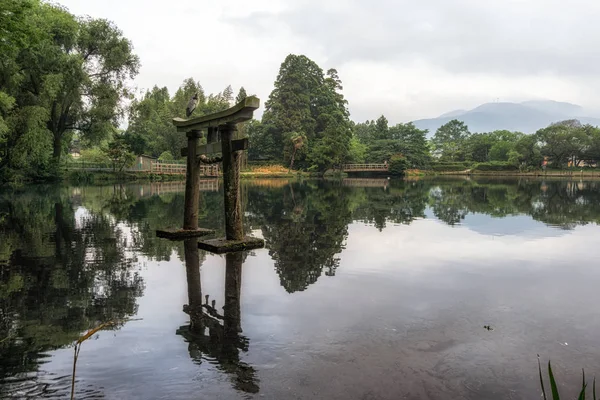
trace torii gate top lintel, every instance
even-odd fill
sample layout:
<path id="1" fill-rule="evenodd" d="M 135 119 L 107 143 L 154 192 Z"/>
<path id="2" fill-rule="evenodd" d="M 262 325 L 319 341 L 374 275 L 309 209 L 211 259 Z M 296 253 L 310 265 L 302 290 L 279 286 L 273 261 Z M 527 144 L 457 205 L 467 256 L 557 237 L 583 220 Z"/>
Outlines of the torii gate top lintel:
<path id="1" fill-rule="evenodd" d="M 237 104 L 230 108 L 222 111 L 189 119 L 173 118 L 172 122 L 176 127 L 178 132 L 186 132 L 208 128 L 226 124 L 235 124 L 252 119 L 254 111 L 260 107 L 260 100 L 255 96 L 249 96 Z"/>

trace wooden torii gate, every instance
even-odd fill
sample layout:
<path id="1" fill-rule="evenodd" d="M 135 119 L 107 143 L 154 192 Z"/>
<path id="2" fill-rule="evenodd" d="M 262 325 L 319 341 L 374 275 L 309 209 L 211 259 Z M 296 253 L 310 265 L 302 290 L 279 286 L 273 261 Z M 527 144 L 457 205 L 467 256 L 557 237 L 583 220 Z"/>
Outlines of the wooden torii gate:
<path id="1" fill-rule="evenodd" d="M 178 132 L 185 132 L 188 139 L 188 147 L 182 150 L 182 155 L 187 157 L 187 164 L 183 229 L 171 230 L 157 230 L 157 236 L 174 240 L 178 240 L 214 234 L 214 230 L 199 228 L 198 223 L 200 171 L 200 163 L 208 164 L 222 162 L 224 195 L 225 221 L 225 238 L 206 240 L 198 243 L 198 248 L 217 253 L 246 250 L 263 247 L 265 242 L 261 239 L 245 236 L 243 230 L 241 201 L 239 180 L 240 174 L 240 160 L 241 151 L 248 149 L 248 138 L 234 139 L 237 124 L 252 119 L 253 113 L 260 105 L 260 99 L 251 95 L 229 109 L 208 115 L 188 119 L 174 118 L 173 123 L 176 127 Z M 200 144 L 199 139 L 203 137 L 206 129 L 207 144 Z M 211 157 L 206 156 L 221 152 L 221 156 Z"/>

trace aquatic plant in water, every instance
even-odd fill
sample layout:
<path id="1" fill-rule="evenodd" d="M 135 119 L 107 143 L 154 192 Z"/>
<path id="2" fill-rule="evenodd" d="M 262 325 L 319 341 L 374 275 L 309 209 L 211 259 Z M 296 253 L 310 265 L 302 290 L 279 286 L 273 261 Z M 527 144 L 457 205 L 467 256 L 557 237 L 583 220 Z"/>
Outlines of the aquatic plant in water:
<path id="1" fill-rule="evenodd" d="M 548 373 L 550 384 L 552 396 L 551 400 L 560 400 L 560 396 L 558 390 L 557 384 L 553 374 L 551 366 L 551 362 L 549 360 L 548 365 Z M 585 379 L 585 372 L 582 368 L 582 385 L 580 393 L 577 399 L 580 400 L 585 400 L 586 398 L 587 383 Z M 538 364 L 540 383 L 544 400 L 548 399 L 545 391 L 544 382 L 540 360 L 538 354 Z M 592 394 L 592 399 L 596 400 L 596 382 L 595 377 L 593 381 Z"/>

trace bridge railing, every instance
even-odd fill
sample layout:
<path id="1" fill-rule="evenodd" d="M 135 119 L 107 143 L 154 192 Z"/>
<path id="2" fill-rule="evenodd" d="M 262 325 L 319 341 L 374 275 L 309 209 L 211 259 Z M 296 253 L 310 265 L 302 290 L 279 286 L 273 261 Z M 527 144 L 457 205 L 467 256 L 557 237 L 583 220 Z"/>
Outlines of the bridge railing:
<path id="1" fill-rule="evenodd" d="M 383 163 L 381 164 L 346 164 L 342 165 L 342 170 L 345 171 L 384 171 L 388 170 L 388 165 Z"/>
<path id="2" fill-rule="evenodd" d="M 186 174 L 187 167 L 186 164 L 176 163 L 153 162 L 151 165 L 151 173 L 158 174 L 169 174 L 173 175 L 180 174 Z M 219 168 L 218 164 L 211 164 L 207 165 L 200 165 L 200 175 L 207 176 L 218 176 L 219 172 Z"/>

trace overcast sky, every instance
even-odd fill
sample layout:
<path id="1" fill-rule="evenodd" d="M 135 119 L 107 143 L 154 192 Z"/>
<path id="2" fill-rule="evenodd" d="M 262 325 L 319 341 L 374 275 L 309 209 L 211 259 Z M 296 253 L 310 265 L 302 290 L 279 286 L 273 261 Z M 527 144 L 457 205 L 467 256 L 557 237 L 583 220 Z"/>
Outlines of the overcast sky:
<path id="1" fill-rule="evenodd" d="M 450 110 L 472 108 L 484 102 L 547 99 L 572 102 L 600 110 L 600 2 L 592 0 L 375 0 L 170 0 L 57 0 L 73 13 L 113 20 L 133 43 L 143 65 L 134 85 L 143 91 L 155 85 L 166 86 L 173 92 L 187 76 L 199 80 L 207 93 L 221 91 L 230 83 L 236 91 L 241 85 L 264 102 L 272 89 L 280 64 L 289 53 L 304 54 L 324 68 L 337 68 L 354 121 L 373 119 L 383 113 L 394 123 L 435 116 Z"/>

